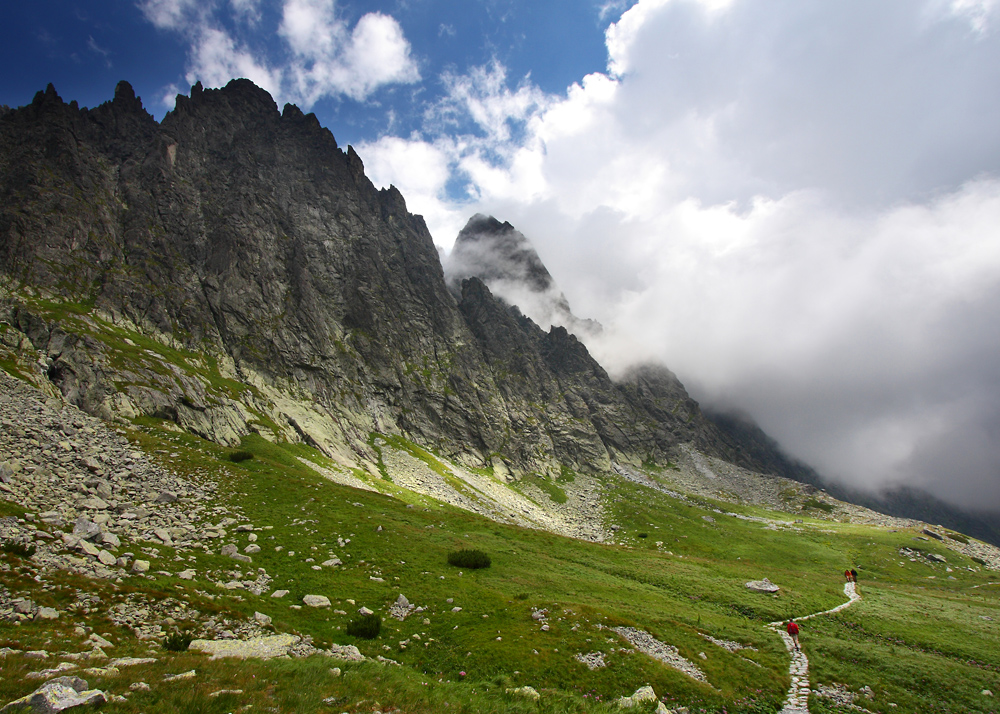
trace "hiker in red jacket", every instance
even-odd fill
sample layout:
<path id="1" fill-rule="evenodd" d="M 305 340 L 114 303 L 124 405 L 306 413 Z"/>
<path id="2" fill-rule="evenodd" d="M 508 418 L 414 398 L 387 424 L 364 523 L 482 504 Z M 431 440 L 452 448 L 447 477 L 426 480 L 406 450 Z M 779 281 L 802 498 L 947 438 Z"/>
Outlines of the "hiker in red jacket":
<path id="1" fill-rule="evenodd" d="M 799 627 L 794 621 L 794 619 L 790 619 L 788 623 L 786 628 L 788 633 L 791 637 L 795 646 L 795 650 L 800 651 L 799 638 L 798 640 Z"/>
<path id="2" fill-rule="evenodd" d="M 852 582 L 852 578 L 851 571 L 846 569 L 844 573 L 845 577 L 845 581 L 848 582 Z"/>

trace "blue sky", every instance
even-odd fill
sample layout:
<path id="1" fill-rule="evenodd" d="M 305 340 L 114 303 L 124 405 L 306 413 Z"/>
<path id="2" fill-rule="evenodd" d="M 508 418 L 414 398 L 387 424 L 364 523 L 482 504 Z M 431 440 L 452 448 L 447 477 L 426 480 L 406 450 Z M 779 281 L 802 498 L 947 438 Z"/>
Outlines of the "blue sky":
<path id="1" fill-rule="evenodd" d="M 109 99 L 118 80 L 129 80 L 149 111 L 159 119 L 172 105 L 163 96 L 189 91 L 189 77 L 200 73 L 192 58 L 192 35 L 199 25 L 225 31 L 238 47 L 249 51 L 259 64 L 277 68 L 289 61 L 289 43 L 279 35 L 284 7 L 278 2 L 209 3 L 34 0 L 29 3 L 8 3 L 3 11 L 4 27 L 0 59 L 8 69 L 0 83 L 0 103 L 17 106 L 29 103 L 35 92 L 52 82 L 63 97 L 91 107 Z M 398 24 L 419 78 L 380 82 L 362 97 L 347 97 L 334 86 L 322 92 L 316 101 L 305 101 L 290 90 L 286 99 L 307 105 L 343 144 L 375 139 L 387 131 L 408 133 L 420 128 L 424 107 L 444 93 L 443 73 L 464 74 L 471 68 L 497 61 L 505 66 L 511 79 L 527 77 L 544 92 L 559 92 L 589 72 L 604 70 L 607 58 L 603 30 L 622 10 L 591 1 L 522 2 L 437 0 L 402 0 L 385 2 L 331 2 L 332 16 L 351 30 L 363 16 L 374 12 L 393 19 Z M 173 15 L 181 19 L 173 24 L 161 19 Z M 199 17 L 206 5 L 213 9 Z"/>
<path id="2" fill-rule="evenodd" d="M 914 484 L 960 504 L 1000 508 L 1000 123 L 1000 0 L 657 0 L 528 2 L 415 0 L 136 0 L 120 2 L 35 1 L 4 5 L 0 27 L 0 103 L 20 106 L 51 81 L 63 97 L 91 106 L 111 98 L 116 81 L 127 78 L 157 118 L 198 78 L 209 88 L 243 75 L 317 116 L 343 144 L 354 144 L 377 186 L 396 185 L 445 252 L 471 214 L 482 211 L 511 222 L 531 239 L 578 315 L 599 320 L 607 329 L 587 346 L 614 375 L 650 359 L 668 364 L 699 401 L 746 410 L 788 450 L 832 477 L 857 485 Z"/>

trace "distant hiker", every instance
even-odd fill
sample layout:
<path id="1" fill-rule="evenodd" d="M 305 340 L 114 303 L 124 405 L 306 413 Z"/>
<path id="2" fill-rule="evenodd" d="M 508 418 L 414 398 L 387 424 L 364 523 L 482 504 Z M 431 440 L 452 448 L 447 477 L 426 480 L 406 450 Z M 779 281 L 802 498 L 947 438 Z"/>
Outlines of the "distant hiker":
<path id="1" fill-rule="evenodd" d="M 850 570 L 845 570 L 844 574 L 845 576 L 845 582 L 850 582 L 852 581 L 852 577 L 851 572 Z"/>
<path id="2" fill-rule="evenodd" d="M 794 619 L 790 619 L 788 623 L 786 628 L 788 633 L 791 637 L 795 646 L 795 650 L 800 651 L 799 638 L 798 640 L 799 627 L 794 621 Z"/>
<path id="3" fill-rule="evenodd" d="M 857 572 L 853 567 L 850 571 L 851 578 L 851 582 L 857 582 Z"/>

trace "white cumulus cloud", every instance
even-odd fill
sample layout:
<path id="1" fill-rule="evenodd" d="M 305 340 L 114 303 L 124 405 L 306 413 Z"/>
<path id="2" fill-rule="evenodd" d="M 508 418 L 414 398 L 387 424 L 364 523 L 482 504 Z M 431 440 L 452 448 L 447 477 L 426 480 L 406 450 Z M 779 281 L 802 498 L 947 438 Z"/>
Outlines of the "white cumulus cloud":
<path id="1" fill-rule="evenodd" d="M 361 102 L 385 85 L 414 83 L 420 79 L 419 68 L 400 25 L 392 16 L 376 12 L 364 14 L 352 27 L 338 15 L 335 0 L 284 0 L 277 35 L 284 40 L 286 52 L 278 57 L 270 55 L 263 44 L 249 45 L 234 35 L 223 20 L 228 19 L 258 28 L 261 21 L 260 0 L 230 0 L 226 3 L 185 0 L 145 0 L 139 4 L 147 19 L 159 28 L 180 34 L 189 45 L 186 79 L 191 82 L 200 80 L 207 86 L 222 86 L 232 78 L 246 77 L 268 90 L 278 102 L 291 101 L 307 109 L 324 97 L 347 97 Z"/>
<path id="2" fill-rule="evenodd" d="M 353 29 L 349 30 L 345 22 L 337 17 L 334 0 L 286 0 L 279 31 L 297 58 L 290 68 L 297 98 L 307 107 L 323 96 L 343 94 L 355 99 L 363 99 L 381 85 L 396 83 L 413 83 L 420 79 L 419 70 L 411 55 L 410 47 L 396 19 L 380 13 L 369 13 L 361 17 Z"/>

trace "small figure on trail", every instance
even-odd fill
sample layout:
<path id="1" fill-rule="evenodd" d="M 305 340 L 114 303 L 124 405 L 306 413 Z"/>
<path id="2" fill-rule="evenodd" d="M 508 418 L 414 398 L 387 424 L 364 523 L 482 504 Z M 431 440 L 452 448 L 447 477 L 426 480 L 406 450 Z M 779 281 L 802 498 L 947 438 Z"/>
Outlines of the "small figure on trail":
<path id="1" fill-rule="evenodd" d="M 851 582 L 857 583 L 857 572 L 853 567 L 850 571 L 851 577 Z"/>
<path id="2" fill-rule="evenodd" d="M 800 651 L 799 638 L 798 640 L 799 627 L 791 617 L 786 628 L 788 633 L 792 639 L 795 647 L 795 650 Z"/>
<path id="3" fill-rule="evenodd" d="M 845 577 L 845 582 L 851 582 L 851 571 L 846 569 L 844 573 Z"/>

